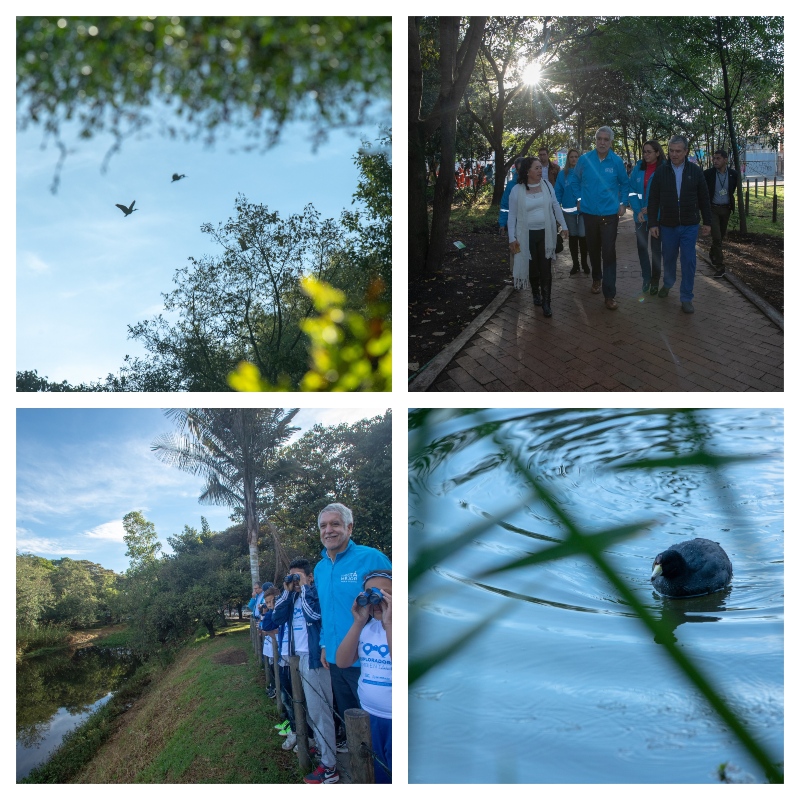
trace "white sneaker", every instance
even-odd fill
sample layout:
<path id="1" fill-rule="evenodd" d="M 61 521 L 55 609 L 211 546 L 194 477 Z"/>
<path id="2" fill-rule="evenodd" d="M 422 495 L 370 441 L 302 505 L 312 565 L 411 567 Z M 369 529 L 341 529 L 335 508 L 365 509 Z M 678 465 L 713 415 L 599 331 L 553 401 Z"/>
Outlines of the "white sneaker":
<path id="1" fill-rule="evenodd" d="M 295 746 L 296 742 L 296 734 L 290 732 L 286 737 L 286 738 L 282 745 L 282 749 L 287 750 L 291 750 Z"/>

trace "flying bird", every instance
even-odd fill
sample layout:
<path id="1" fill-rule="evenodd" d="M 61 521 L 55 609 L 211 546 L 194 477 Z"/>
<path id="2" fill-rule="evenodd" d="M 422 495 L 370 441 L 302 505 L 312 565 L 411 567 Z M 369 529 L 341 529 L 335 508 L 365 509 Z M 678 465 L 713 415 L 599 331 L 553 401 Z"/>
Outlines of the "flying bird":
<path id="1" fill-rule="evenodd" d="M 116 204 L 116 206 L 124 212 L 124 216 L 126 217 L 131 214 L 135 210 L 140 210 L 135 208 L 134 210 L 135 200 L 131 202 L 130 207 L 127 207 L 121 204 Z"/>
<path id="2" fill-rule="evenodd" d="M 187 176 L 183 174 L 179 175 L 175 172 L 172 176 L 172 181 L 170 182 L 175 182 L 181 179 L 186 177 Z"/>

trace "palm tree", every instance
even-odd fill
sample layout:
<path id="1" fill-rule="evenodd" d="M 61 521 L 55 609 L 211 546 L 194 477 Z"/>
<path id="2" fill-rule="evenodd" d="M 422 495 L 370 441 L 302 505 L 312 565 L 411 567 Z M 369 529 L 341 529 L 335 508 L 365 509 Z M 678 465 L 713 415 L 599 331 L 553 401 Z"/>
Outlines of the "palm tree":
<path id="1" fill-rule="evenodd" d="M 206 486 L 199 498 L 200 503 L 226 505 L 243 510 L 247 532 L 252 583 L 260 582 L 257 543 L 259 531 L 258 497 L 300 471 L 296 462 L 280 457 L 279 450 L 299 428 L 289 425 L 300 409 L 239 408 L 235 409 L 208 408 L 204 409 L 169 409 L 164 413 L 178 423 L 179 434 L 164 434 L 150 446 L 159 459 L 192 474 L 198 474 L 206 477 Z M 279 583 L 289 565 L 277 530 L 268 519 L 263 519 L 273 539 L 275 552 L 275 582 Z"/>

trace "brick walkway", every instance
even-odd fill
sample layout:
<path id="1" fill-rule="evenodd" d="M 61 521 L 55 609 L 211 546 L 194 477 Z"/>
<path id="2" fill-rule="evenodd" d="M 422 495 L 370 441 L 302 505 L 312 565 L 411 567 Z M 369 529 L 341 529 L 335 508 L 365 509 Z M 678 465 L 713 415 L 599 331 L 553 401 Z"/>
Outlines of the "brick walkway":
<path id="1" fill-rule="evenodd" d="M 571 261 L 566 248 L 555 265 L 552 298 L 553 317 L 546 320 L 528 292 L 514 292 L 443 369 L 427 391 L 783 391 L 783 331 L 725 280 L 712 279 L 713 269 L 698 257 L 693 316 L 682 313 L 677 282 L 666 299 L 641 294 L 640 272 L 630 211 L 620 223 L 617 245 L 617 310 L 606 310 L 602 296 L 590 294 L 591 276 L 569 276 Z"/>

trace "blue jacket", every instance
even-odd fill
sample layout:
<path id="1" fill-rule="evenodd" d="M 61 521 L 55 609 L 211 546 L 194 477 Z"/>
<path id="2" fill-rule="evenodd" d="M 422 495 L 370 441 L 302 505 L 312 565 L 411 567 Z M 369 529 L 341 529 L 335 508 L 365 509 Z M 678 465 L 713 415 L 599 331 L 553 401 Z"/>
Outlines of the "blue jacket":
<path id="1" fill-rule="evenodd" d="M 653 182 L 654 172 L 648 183 L 646 193 L 644 189 L 645 170 L 641 168 L 643 161 L 639 160 L 634 167 L 631 173 L 629 181 L 630 186 L 629 203 L 632 209 L 635 219 L 641 209 L 647 211 L 647 204 L 651 187 Z"/>
<path id="2" fill-rule="evenodd" d="M 620 205 L 628 205 L 629 181 L 623 160 L 612 151 L 608 152 L 605 159 L 601 162 L 595 149 L 581 156 L 572 172 L 575 177 L 575 184 L 582 213 L 603 216 L 607 216 L 618 213 Z"/>
<path id="3" fill-rule="evenodd" d="M 505 187 L 502 197 L 500 207 L 500 213 L 498 223 L 499 227 L 507 227 L 508 222 L 509 202 L 510 194 L 517 181 L 517 175 L 516 170 L 512 168 L 511 173 L 511 177 Z"/>
<path id="4" fill-rule="evenodd" d="M 383 553 L 374 548 L 355 544 L 351 540 L 344 551 L 338 554 L 333 562 L 328 556 L 327 550 L 323 549 L 321 559 L 314 568 L 314 576 L 322 614 L 322 628 L 321 645 L 326 648 L 326 660 L 331 664 L 335 664 L 337 647 L 352 626 L 353 620 L 351 610 L 354 599 L 362 590 L 363 577 L 369 572 L 380 569 L 391 570 L 391 562 Z M 360 662 L 356 661 L 353 666 L 359 666 Z"/>
<path id="5" fill-rule="evenodd" d="M 565 170 L 561 170 L 558 175 L 555 185 L 555 193 L 558 201 L 562 208 L 564 214 L 578 214 L 577 205 L 576 185 L 574 179 L 574 169 L 569 171 L 569 176 L 565 178 Z"/>
<path id="6" fill-rule="evenodd" d="M 291 630 L 295 604 L 299 600 L 302 613 L 305 620 L 308 634 L 309 656 L 309 667 L 314 670 L 322 667 L 320 656 L 321 619 L 320 606 L 316 586 L 302 586 L 300 592 L 289 592 L 284 589 L 281 595 L 276 598 L 273 619 L 275 626 L 287 624 Z M 290 645 L 290 654 L 293 654 L 293 639 Z"/>
<path id="7" fill-rule="evenodd" d="M 282 641 L 286 630 L 286 626 L 276 624 L 274 620 L 274 610 L 268 610 L 265 615 L 262 616 L 258 627 L 265 632 L 279 629 L 276 636 L 278 655 L 273 654 L 273 658 L 277 657 L 280 658 L 280 653 L 282 646 Z"/>

